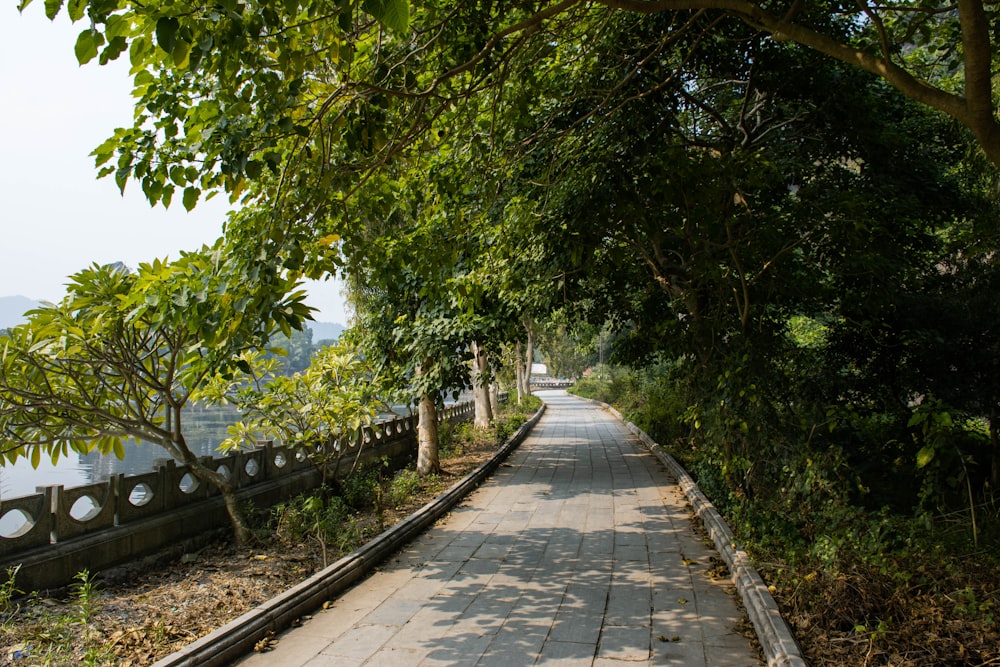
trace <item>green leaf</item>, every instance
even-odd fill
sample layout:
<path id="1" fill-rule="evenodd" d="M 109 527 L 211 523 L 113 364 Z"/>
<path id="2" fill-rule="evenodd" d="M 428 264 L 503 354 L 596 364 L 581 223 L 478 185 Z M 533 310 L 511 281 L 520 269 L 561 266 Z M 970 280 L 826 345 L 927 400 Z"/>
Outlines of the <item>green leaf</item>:
<path id="1" fill-rule="evenodd" d="M 103 43 L 103 35 L 88 29 L 79 34 L 75 47 L 75 54 L 80 65 L 85 64 L 97 56 L 99 46 Z"/>
<path id="2" fill-rule="evenodd" d="M 185 167 L 178 165 L 174 165 L 169 170 L 169 177 L 174 184 L 180 186 L 185 186 L 187 183 L 187 177 Z"/>
<path id="3" fill-rule="evenodd" d="M 184 189 L 182 202 L 185 210 L 190 212 L 197 204 L 200 194 L 200 189 L 193 187 L 188 187 Z"/>
<path id="4" fill-rule="evenodd" d="M 408 0 L 366 0 L 363 4 L 364 10 L 389 29 L 399 33 L 406 33 L 409 28 L 409 5 Z"/>
<path id="5" fill-rule="evenodd" d="M 176 35 L 179 28 L 179 21 L 173 17 L 162 17 L 157 20 L 155 31 L 157 43 L 159 47 L 169 54 L 173 53 L 176 42 Z"/>
<path id="6" fill-rule="evenodd" d="M 191 44 L 185 40 L 181 39 L 182 40 L 176 40 L 172 52 L 172 56 L 175 66 L 182 68 L 187 66 L 191 48 Z"/>
<path id="7" fill-rule="evenodd" d="M 933 459 L 935 455 L 935 451 L 933 447 L 928 445 L 920 449 L 917 454 L 917 467 L 922 468 L 929 464 Z"/>
<path id="8" fill-rule="evenodd" d="M 115 14 L 108 17 L 105 29 L 105 35 L 110 39 L 117 37 L 128 37 L 130 29 L 130 22 L 124 16 Z M 81 4 L 85 7 L 85 2 L 80 3 L 80 0 L 70 0 L 70 11 L 72 16 L 74 4 Z"/>
<path id="9" fill-rule="evenodd" d="M 44 4 L 46 17 L 51 20 L 55 18 L 63 5 L 63 0 L 45 0 Z"/>
<path id="10" fill-rule="evenodd" d="M 129 167 L 119 168 L 115 173 L 115 180 L 121 193 L 124 193 L 124 191 L 131 173 Z"/>
<path id="11" fill-rule="evenodd" d="M 70 0 L 67 7 L 71 21 L 76 22 L 83 18 L 89 0 Z"/>

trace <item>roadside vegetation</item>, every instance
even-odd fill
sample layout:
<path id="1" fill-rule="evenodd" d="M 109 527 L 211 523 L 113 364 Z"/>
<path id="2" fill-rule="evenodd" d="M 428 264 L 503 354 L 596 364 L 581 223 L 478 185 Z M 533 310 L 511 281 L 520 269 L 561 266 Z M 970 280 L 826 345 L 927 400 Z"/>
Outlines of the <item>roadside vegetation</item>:
<path id="1" fill-rule="evenodd" d="M 532 395 L 521 402 L 504 403 L 499 417 L 489 429 L 477 429 L 469 422 L 442 425 L 442 474 L 419 477 L 411 465 L 395 471 L 382 460 L 343 479 L 341 496 L 322 488 L 265 511 L 245 508 L 254 534 L 249 544 L 239 545 L 226 536 L 193 554 L 166 553 L 109 573 L 81 573 L 67 589 L 46 595 L 18 592 L 15 572 L 0 589 L 0 665 L 67 665 L 137 667 L 150 664 L 292 586 L 365 543 L 435 497 L 487 459 L 540 407 L 541 401 Z M 264 640 L 257 650 L 266 650 L 269 642 Z"/>
<path id="2" fill-rule="evenodd" d="M 818 425 L 790 418 L 807 406 L 773 404 L 768 397 L 792 388 L 744 382 L 736 392 L 730 391 L 737 379 L 723 375 L 696 395 L 685 364 L 664 362 L 633 372 L 616 367 L 606 380 L 585 379 L 572 392 L 612 404 L 681 462 L 723 514 L 765 578 L 812 666 L 875 665 L 996 665 L 1000 657 L 1000 498 L 988 479 L 987 433 L 984 421 L 946 409 L 939 404 L 913 406 L 910 419 L 884 413 L 859 414 L 845 405 Z M 924 442 L 939 448 L 938 460 L 903 456 L 900 449 L 921 450 Z"/>

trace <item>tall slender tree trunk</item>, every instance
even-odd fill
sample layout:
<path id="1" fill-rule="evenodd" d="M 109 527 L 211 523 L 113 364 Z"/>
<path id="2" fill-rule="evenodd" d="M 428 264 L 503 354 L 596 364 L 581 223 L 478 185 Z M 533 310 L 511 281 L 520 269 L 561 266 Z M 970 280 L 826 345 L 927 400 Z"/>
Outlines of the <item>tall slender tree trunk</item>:
<path id="1" fill-rule="evenodd" d="M 417 466 L 418 475 L 424 476 L 441 472 L 439 453 L 438 412 L 434 397 L 425 393 L 420 398 L 418 405 L 418 418 L 417 437 L 418 441 Z M 418 377 L 424 373 L 424 369 L 430 365 L 431 360 L 429 359 L 417 366 L 414 371 Z"/>
<path id="2" fill-rule="evenodd" d="M 991 483 L 994 489 L 1000 489 L 1000 433 L 998 433 L 998 420 L 1000 417 L 997 413 L 997 407 L 995 404 L 991 409 L 989 424 L 989 431 L 992 453 L 991 479 Z"/>
<path id="3" fill-rule="evenodd" d="M 471 380 L 472 380 L 475 410 L 474 427 L 480 430 L 488 430 L 494 417 L 489 395 L 489 385 L 486 380 L 488 376 L 488 364 L 485 350 L 474 340 L 471 345 L 473 354 Z"/>
<path id="4" fill-rule="evenodd" d="M 519 394 L 526 396 L 531 394 L 530 384 L 531 368 L 533 363 L 535 336 L 531 320 L 526 320 L 524 325 L 526 332 L 525 355 L 524 359 L 525 367 L 525 371 L 522 379 L 523 383 L 523 387 L 519 388 Z"/>
<path id="5" fill-rule="evenodd" d="M 515 383 L 517 395 L 517 403 L 520 405 L 524 396 L 523 389 L 525 385 L 524 379 L 525 373 L 524 362 L 524 358 L 522 354 L 523 349 L 520 340 L 515 345 L 514 355 L 515 359 Z"/>
<path id="6" fill-rule="evenodd" d="M 439 453 L 438 422 L 438 412 L 435 402 L 431 396 L 424 394 L 420 399 L 418 406 L 418 448 L 416 469 L 419 475 L 424 476 L 441 472 Z"/>
<path id="7" fill-rule="evenodd" d="M 499 386 L 495 381 L 489 385 L 488 393 L 491 410 L 494 419 L 498 418 L 500 414 L 499 403 Z"/>

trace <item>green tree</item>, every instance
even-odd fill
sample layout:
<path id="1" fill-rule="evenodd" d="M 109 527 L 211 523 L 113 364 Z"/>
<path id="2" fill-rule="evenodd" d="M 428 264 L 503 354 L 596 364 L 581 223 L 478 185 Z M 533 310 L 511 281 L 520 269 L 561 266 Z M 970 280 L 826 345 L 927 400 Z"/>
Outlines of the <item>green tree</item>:
<path id="1" fill-rule="evenodd" d="M 446 394 L 459 391 L 469 383 L 469 346 L 476 332 L 477 320 L 475 313 L 460 308 L 458 285 L 464 270 L 461 259 L 462 239 L 453 232 L 447 218 L 451 214 L 434 185 L 434 178 L 408 180 L 404 177 L 370 182 L 368 206 L 359 208 L 370 215 L 365 222 L 366 241 L 347 249 L 348 285 L 356 318 L 352 334 L 359 337 L 366 355 L 381 371 L 403 383 L 418 408 L 418 472 L 423 475 L 440 471 L 436 414 Z M 426 162 L 418 162 L 419 168 L 428 167 Z"/>
<path id="2" fill-rule="evenodd" d="M 593 350 L 597 347 L 594 343 L 598 337 L 595 327 L 583 323 L 570 322 L 565 311 L 560 311 L 547 324 L 539 345 L 550 375 L 559 378 L 576 379 L 581 377 L 587 368 L 597 365 L 599 357 Z"/>
<path id="3" fill-rule="evenodd" d="M 30 312 L 28 322 L 13 328 L 0 342 L 0 439 L 7 462 L 25 456 L 36 467 L 44 454 L 55 460 L 71 451 L 123 455 L 122 439 L 134 438 L 163 448 L 173 459 L 188 467 L 196 478 L 221 490 L 238 541 L 245 541 L 249 536 L 230 477 L 202 464 L 185 439 L 183 414 L 193 395 L 213 373 L 239 373 L 239 353 L 264 345 L 276 328 L 289 333 L 310 313 L 292 279 L 256 271 L 253 277 L 222 261 L 224 248 L 221 242 L 197 252 L 183 252 L 178 260 L 141 264 L 134 273 L 119 265 L 94 266 L 71 277 L 66 296 L 59 304 L 47 305 Z"/>
<path id="4" fill-rule="evenodd" d="M 251 369 L 250 374 L 237 376 L 215 375 L 197 397 L 217 404 L 235 403 L 242 416 L 241 421 L 230 427 L 230 436 L 221 446 L 227 450 L 256 444 L 260 438 L 272 438 L 294 451 L 302 451 L 321 473 L 324 484 L 336 486 L 344 457 L 358 456 L 365 443 L 360 439 L 361 427 L 371 424 L 381 411 L 388 411 L 385 402 L 385 383 L 354 350 L 342 344 L 322 348 L 316 352 L 307 368 L 291 375 L 274 375 L 277 365 L 275 358 L 265 358 L 258 352 L 245 353 L 241 358 Z"/>
<path id="5" fill-rule="evenodd" d="M 939 232 L 969 214 L 964 138 L 953 128 L 864 73 L 819 58 L 794 45 L 769 42 L 737 25 L 714 29 L 701 44 L 671 52 L 662 48 L 663 24 L 620 16 L 593 39 L 572 78 L 552 70 L 535 85 L 536 96 L 519 116 L 518 181 L 526 199 L 538 201 L 536 230 L 564 283 L 565 298 L 597 325 L 608 321 L 622 334 L 616 342 L 616 357 L 640 364 L 660 358 L 676 361 L 680 415 L 701 444 L 722 487 L 748 497 L 774 487 L 782 478 L 782 466 L 806 450 L 787 424 L 810 424 L 804 440 L 830 442 L 809 432 L 830 420 L 825 409 L 845 400 L 868 409 L 902 399 L 917 383 L 889 384 L 889 372 L 906 370 L 905 357 L 889 337 L 904 333 L 892 323 L 893 304 L 940 260 Z M 831 357 L 823 369 L 789 363 L 798 353 L 784 336 L 790 319 L 801 314 L 825 320 L 847 357 Z M 897 452 L 871 442 L 846 444 L 847 457 L 867 474 L 877 474 L 864 460 L 890 461 Z M 741 44 L 739 57 L 708 38 Z M 569 57 L 571 46 L 550 55 L 555 62 Z M 602 104 L 600 119 L 588 114 Z M 683 57 L 685 77 L 676 76 Z"/>

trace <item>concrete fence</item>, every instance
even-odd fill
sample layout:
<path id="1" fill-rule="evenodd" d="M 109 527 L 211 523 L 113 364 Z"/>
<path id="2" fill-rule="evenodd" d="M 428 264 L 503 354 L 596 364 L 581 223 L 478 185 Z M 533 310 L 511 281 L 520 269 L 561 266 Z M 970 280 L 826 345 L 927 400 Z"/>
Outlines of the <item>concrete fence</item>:
<path id="1" fill-rule="evenodd" d="M 107 481 L 67 489 L 62 486 L 37 487 L 35 494 L 0 501 L 0 520 L 13 512 L 20 515 L 19 528 L 9 535 L 0 536 L 0 582 L 8 580 L 8 571 L 18 568 L 14 585 L 23 592 L 63 586 L 84 569 L 95 572 L 138 559 L 174 545 L 201 538 L 230 524 L 219 491 L 197 480 L 186 467 L 169 460 L 161 460 L 152 472 L 135 475 L 116 474 Z M 269 443 L 252 450 L 202 460 L 234 481 L 240 501 L 262 510 L 318 486 L 321 475 L 302 452 Z M 379 422 L 364 428 L 356 440 L 340 443 L 345 452 L 341 470 L 386 458 L 402 466 L 416 451 L 417 417 L 411 416 Z M 474 403 L 466 402 L 450 406 L 439 412 L 439 420 L 454 422 L 470 419 L 474 414 Z"/>
<path id="2" fill-rule="evenodd" d="M 552 389 L 569 388 L 576 382 L 574 380 L 550 378 L 531 378 L 529 382 L 531 388 L 544 389 Z"/>

